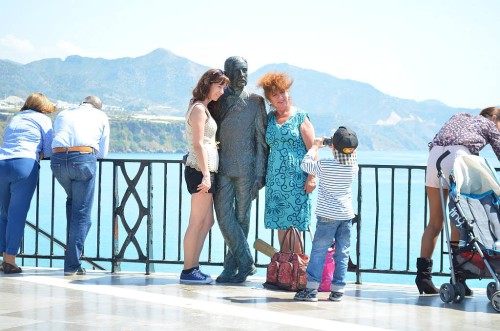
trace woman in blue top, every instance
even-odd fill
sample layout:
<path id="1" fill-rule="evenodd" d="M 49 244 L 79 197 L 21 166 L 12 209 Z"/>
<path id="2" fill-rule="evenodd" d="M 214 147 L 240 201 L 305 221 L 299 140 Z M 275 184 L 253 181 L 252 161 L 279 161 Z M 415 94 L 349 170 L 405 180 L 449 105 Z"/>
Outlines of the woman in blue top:
<path id="1" fill-rule="evenodd" d="M 260 79 L 258 86 L 263 88 L 265 96 L 271 105 L 271 110 L 268 115 L 268 124 L 266 134 L 266 141 L 270 148 L 266 173 L 265 222 L 265 227 L 269 229 L 277 229 L 280 244 L 287 229 L 292 225 L 303 231 L 308 230 L 311 217 L 311 205 L 309 193 L 313 191 L 316 185 L 314 176 L 306 174 L 300 167 L 301 161 L 309 148 L 314 144 L 314 129 L 306 113 L 298 112 L 296 108 L 291 105 L 289 91 L 293 81 L 286 74 L 278 73 L 267 73 Z M 295 250 L 300 252 L 300 243 L 296 241 Z M 288 250 L 288 244 L 281 249 Z"/>
<path id="2" fill-rule="evenodd" d="M 52 130 L 52 123 L 49 117 L 45 115 L 54 111 L 55 107 L 42 93 L 34 93 L 27 98 L 19 113 L 12 118 L 5 129 L 3 145 L 0 149 L 0 250 L 4 256 L 1 268 L 5 274 L 19 273 L 23 270 L 14 262 L 23 236 L 27 214 L 37 184 L 39 173 L 39 159 L 51 156 Z"/>

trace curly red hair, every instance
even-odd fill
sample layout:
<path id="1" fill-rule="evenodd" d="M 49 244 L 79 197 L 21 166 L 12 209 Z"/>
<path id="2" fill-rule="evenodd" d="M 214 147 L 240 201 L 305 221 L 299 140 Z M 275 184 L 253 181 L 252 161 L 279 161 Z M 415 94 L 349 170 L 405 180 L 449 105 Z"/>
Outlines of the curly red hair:
<path id="1" fill-rule="evenodd" d="M 293 83 L 293 79 L 291 79 L 288 75 L 284 73 L 271 72 L 265 74 L 258 82 L 257 87 L 263 87 L 265 97 L 269 102 L 272 95 L 276 92 L 281 92 L 288 91 Z"/>

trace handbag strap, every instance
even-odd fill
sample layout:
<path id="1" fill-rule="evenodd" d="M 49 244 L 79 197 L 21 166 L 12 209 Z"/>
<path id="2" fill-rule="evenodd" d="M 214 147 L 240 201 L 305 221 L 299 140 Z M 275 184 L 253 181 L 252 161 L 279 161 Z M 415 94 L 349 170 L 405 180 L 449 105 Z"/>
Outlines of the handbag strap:
<path id="1" fill-rule="evenodd" d="M 283 246 L 286 239 L 289 235 L 289 232 L 292 230 L 293 226 L 290 226 L 286 231 L 282 239 L 281 238 L 280 247 L 280 252 L 282 252 Z"/>
<path id="2" fill-rule="evenodd" d="M 301 239 L 300 241 L 300 234 L 299 230 L 295 227 L 291 226 L 286 230 L 285 235 L 284 235 L 280 244 L 280 252 L 282 252 L 284 242 L 288 237 L 289 244 L 289 248 L 291 253 L 293 254 L 297 253 L 294 250 L 297 237 L 299 240 L 301 248 L 301 253 L 305 255 L 304 246 L 304 245 Z M 293 236 L 293 241 L 291 235 L 291 233 Z"/>
<path id="3" fill-rule="evenodd" d="M 299 230 L 295 228 L 296 234 L 297 237 L 300 243 L 301 249 L 301 253 L 304 254 L 305 254 L 304 242 L 301 237 L 301 234 Z"/>

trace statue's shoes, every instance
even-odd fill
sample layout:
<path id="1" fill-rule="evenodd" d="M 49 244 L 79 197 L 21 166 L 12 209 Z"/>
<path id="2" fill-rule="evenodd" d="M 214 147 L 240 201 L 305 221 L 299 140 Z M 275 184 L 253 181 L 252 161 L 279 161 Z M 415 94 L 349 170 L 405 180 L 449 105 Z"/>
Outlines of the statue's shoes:
<path id="1" fill-rule="evenodd" d="M 233 278 L 237 275 L 236 271 L 231 271 L 224 269 L 222 273 L 216 278 L 216 282 L 219 283 L 230 283 L 232 278 Z"/>
<path id="2" fill-rule="evenodd" d="M 247 277 L 253 275 L 257 272 L 257 268 L 252 264 L 250 267 L 243 269 L 240 268 L 239 272 L 233 277 L 228 281 L 231 283 L 242 283 L 246 281 Z"/>

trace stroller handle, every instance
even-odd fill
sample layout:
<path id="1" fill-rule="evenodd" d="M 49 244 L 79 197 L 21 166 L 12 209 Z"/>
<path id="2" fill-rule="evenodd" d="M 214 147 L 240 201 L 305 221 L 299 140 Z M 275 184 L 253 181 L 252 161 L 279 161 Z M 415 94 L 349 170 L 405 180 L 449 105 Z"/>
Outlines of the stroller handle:
<path id="1" fill-rule="evenodd" d="M 438 171 L 438 173 L 441 173 L 441 164 L 442 160 L 450 154 L 452 153 L 448 150 L 447 150 L 437 159 L 436 163 L 436 167 Z"/>

